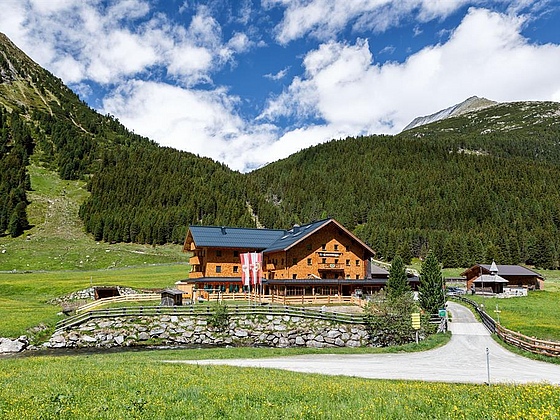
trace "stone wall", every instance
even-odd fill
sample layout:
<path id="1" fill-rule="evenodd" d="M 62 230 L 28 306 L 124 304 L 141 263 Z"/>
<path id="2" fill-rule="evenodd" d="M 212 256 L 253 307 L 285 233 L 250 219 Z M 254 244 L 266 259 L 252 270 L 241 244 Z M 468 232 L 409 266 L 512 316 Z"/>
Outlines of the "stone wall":
<path id="1" fill-rule="evenodd" d="M 350 347 L 387 345 L 380 332 L 379 337 L 369 337 L 365 326 L 342 324 L 326 321 L 290 316 L 255 315 L 231 316 L 228 326 L 221 331 L 209 325 L 207 317 L 201 316 L 197 317 L 160 315 L 156 316 L 122 317 L 94 319 L 73 329 L 55 334 L 43 346 L 53 348 L 133 346 L 144 344 L 184 345 L 203 346 L 227 346 L 311 347 L 315 348 L 330 347 Z"/>

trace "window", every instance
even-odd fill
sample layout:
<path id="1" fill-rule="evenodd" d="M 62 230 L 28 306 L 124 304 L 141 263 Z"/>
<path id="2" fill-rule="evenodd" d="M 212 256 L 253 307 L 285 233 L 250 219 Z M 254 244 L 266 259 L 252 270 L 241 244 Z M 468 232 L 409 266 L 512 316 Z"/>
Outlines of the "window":
<path id="1" fill-rule="evenodd" d="M 307 265 L 310 265 L 308 266 L 312 265 L 312 260 L 313 259 L 309 258 L 307 260 Z"/>
<path id="2" fill-rule="evenodd" d="M 221 273 L 221 268 L 223 268 L 219 265 L 217 266 L 216 267 L 216 273 Z"/>
<path id="3" fill-rule="evenodd" d="M 347 245 L 346 248 L 346 252 L 349 252 L 350 250 L 350 246 Z"/>
<path id="4" fill-rule="evenodd" d="M 356 260 L 356 266 L 359 266 L 360 264 L 360 260 Z"/>
<path id="5" fill-rule="evenodd" d="M 322 264 L 326 264 L 326 258 L 322 258 Z"/>
<path id="6" fill-rule="evenodd" d="M 284 266 L 284 258 L 282 258 L 281 263 L 282 266 Z"/>
<path id="7" fill-rule="evenodd" d="M 346 279 L 350 279 L 350 275 L 348 273 L 346 276 Z"/>
<path id="8" fill-rule="evenodd" d="M 312 248 L 312 244 L 310 243 L 308 244 L 307 245 L 307 250 L 311 250 Z"/>
<path id="9" fill-rule="evenodd" d="M 217 250 L 216 252 L 216 256 L 219 257 L 223 256 L 222 255 L 222 251 L 221 250 Z"/>
<path id="10" fill-rule="evenodd" d="M 334 262 L 336 264 L 338 264 L 339 260 L 337 259 L 335 259 Z"/>
<path id="11" fill-rule="evenodd" d="M 359 275 L 356 275 L 356 279 L 359 279 L 360 278 Z"/>
<path id="12" fill-rule="evenodd" d="M 297 265 L 297 258 L 293 258 L 292 263 L 293 265 Z"/>
<path id="13" fill-rule="evenodd" d="M 346 261 L 346 266 L 350 266 L 350 261 L 348 258 Z"/>
<path id="14" fill-rule="evenodd" d="M 338 244 L 335 244 L 334 246 L 334 250 L 337 251 L 338 251 Z"/>
<path id="15" fill-rule="evenodd" d="M 239 257 L 239 251 L 233 251 L 233 256 L 235 257 Z"/>
<path id="16" fill-rule="evenodd" d="M 233 266 L 233 273 L 238 273 L 238 268 L 240 267 L 236 266 Z"/>
<path id="17" fill-rule="evenodd" d="M 293 274 L 292 277 L 293 279 L 297 279 L 297 274 Z"/>
<path id="18" fill-rule="evenodd" d="M 324 252 L 326 249 L 326 244 L 322 244 L 322 245 L 321 247 Z"/>

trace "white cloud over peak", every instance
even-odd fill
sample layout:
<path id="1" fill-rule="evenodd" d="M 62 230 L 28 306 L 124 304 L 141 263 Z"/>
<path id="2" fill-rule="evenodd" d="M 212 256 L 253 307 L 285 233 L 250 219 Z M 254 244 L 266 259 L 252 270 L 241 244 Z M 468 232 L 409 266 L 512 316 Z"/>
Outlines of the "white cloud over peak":
<path id="1" fill-rule="evenodd" d="M 348 135 L 371 133 L 394 133 L 399 131 L 416 116 L 431 113 L 459 102 L 473 95 L 485 96 L 498 101 L 527 100 L 551 100 L 560 89 L 560 80 L 557 76 L 560 65 L 560 46 L 552 44 L 542 45 L 532 44 L 520 34 L 524 18 L 472 8 L 445 43 L 426 47 L 410 57 L 403 63 L 390 62 L 380 65 L 375 63 L 367 40 L 359 40 L 353 45 L 343 42 L 329 41 L 306 55 L 303 64 L 306 76 L 294 79 L 290 86 L 279 96 L 272 98 L 260 118 L 272 121 L 281 116 L 313 116 L 325 121 L 325 127 L 330 127 L 333 133 L 343 132 Z"/>

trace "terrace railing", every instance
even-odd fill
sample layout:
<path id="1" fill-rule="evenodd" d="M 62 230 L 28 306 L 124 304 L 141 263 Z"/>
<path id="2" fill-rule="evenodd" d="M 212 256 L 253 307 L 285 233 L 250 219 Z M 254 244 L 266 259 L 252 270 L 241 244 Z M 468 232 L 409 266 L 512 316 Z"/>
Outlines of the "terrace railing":
<path id="1" fill-rule="evenodd" d="M 470 299 L 459 296 L 454 296 L 451 298 L 468 304 L 474 308 L 476 312 L 480 317 L 483 323 L 491 333 L 495 333 L 499 337 L 505 342 L 509 344 L 533 353 L 554 357 L 560 357 L 560 342 L 556 342 L 538 339 L 534 337 L 530 337 L 515 331 L 509 330 L 498 323 L 489 315 L 485 311 L 478 303 Z"/>

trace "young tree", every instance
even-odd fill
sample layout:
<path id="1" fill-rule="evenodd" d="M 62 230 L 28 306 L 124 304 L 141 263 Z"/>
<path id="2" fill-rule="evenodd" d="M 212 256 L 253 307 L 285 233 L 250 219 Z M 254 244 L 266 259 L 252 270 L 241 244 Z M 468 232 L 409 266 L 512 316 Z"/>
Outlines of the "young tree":
<path id="1" fill-rule="evenodd" d="M 445 303 L 445 296 L 443 288 L 443 282 L 440 265 L 437 259 L 433 253 L 430 251 L 421 268 L 419 290 L 419 301 L 420 305 L 427 313 L 431 314 L 436 313 L 439 309 L 444 307 Z"/>
<path id="2" fill-rule="evenodd" d="M 401 257 L 398 255 L 392 260 L 389 276 L 387 283 L 387 297 L 391 300 L 403 295 L 411 290 L 409 286 L 407 277 L 406 270 L 404 263 Z"/>

